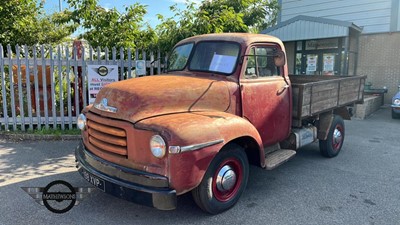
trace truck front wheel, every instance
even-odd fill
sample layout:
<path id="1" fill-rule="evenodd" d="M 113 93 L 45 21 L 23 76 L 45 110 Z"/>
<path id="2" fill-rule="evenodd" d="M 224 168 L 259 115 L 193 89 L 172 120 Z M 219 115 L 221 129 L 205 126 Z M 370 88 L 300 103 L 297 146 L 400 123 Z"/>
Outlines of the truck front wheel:
<path id="1" fill-rule="evenodd" d="M 319 143 L 320 153 L 324 156 L 330 158 L 334 157 L 338 155 L 342 147 L 344 141 L 345 133 L 344 121 L 343 120 L 340 116 L 336 115 L 335 114 L 328 134 L 328 135 L 326 140 L 320 140 Z"/>
<path id="2" fill-rule="evenodd" d="M 247 157 L 243 149 L 239 145 L 233 144 L 228 144 L 215 156 L 207 170 L 199 186 L 195 188 L 192 192 L 193 197 L 197 205 L 203 210 L 211 214 L 217 214 L 226 210 L 232 207 L 237 203 L 247 184 L 249 169 L 249 165 Z"/>

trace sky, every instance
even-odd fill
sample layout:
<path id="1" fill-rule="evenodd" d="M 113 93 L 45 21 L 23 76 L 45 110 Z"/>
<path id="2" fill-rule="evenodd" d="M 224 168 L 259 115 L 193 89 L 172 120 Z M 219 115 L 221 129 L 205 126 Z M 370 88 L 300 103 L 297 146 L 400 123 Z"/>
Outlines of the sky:
<path id="1" fill-rule="evenodd" d="M 145 17 L 145 22 L 148 22 L 154 28 L 159 22 L 156 15 L 160 14 L 167 18 L 174 16 L 169 9 L 170 5 L 178 4 L 178 7 L 182 8 L 186 7 L 184 6 L 185 0 L 99 0 L 99 5 L 105 8 L 111 8 L 115 7 L 121 12 L 125 11 L 125 6 L 133 5 L 135 3 L 140 3 L 147 6 L 147 13 Z M 47 14 L 51 14 L 51 13 L 59 11 L 59 0 L 45 0 L 45 9 Z M 61 4 L 63 9 L 68 7 L 66 0 L 61 0 Z M 202 0 L 191 0 L 194 2 L 199 2 Z"/>

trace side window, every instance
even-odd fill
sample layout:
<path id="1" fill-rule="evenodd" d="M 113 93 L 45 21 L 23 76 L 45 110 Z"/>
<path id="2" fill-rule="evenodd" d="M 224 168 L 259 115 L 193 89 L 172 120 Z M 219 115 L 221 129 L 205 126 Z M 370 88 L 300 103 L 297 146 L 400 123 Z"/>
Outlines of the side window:
<path id="1" fill-rule="evenodd" d="M 279 67 L 275 66 L 274 60 L 276 49 L 272 47 L 253 47 L 247 56 L 247 62 L 245 74 L 245 78 L 250 79 L 260 78 L 265 77 L 272 76 L 276 76 L 280 75 Z"/>
<path id="2" fill-rule="evenodd" d="M 255 52 L 255 48 L 253 48 L 250 50 L 250 54 L 247 57 L 247 64 L 245 73 L 245 77 L 248 78 L 256 78 L 258 77 L 256 71 L 256 61 Z"/>

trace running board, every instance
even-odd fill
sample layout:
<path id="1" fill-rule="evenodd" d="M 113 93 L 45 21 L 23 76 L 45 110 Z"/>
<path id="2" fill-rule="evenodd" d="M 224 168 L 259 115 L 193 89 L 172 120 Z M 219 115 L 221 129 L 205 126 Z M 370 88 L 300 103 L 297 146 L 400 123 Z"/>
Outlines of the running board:
<path id="1" fill-rule="evenodd" d="M 265 159 L 266 166 L 265 169 L 270 170 L 274 169 L 287 161 L 293 157 L 296 153 L 296 151 L 287 149 L 280 149 L 273 152 L 266 154 Z"/>

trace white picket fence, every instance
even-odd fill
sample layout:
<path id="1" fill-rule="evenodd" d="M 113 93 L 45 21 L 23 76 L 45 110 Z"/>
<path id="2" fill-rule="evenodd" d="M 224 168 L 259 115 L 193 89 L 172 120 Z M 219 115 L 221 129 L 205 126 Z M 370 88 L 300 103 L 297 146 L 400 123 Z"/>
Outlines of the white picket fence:
<path id="1" fill-rule="evenodd" d="M 0 71 L 1 77 L 0 94 L 0 131 L 13 130 L 40 129 L 44 128 L 71 129 L 76 126 L 76 117 L 79 113 L 88 103 L 87 88 L 87 65 L 118 65 L 119 73 L 119 80 L 135 78 L 135 60 L 146 60 L 147 75 L 161 74 L 163 66 L 160 52 L 147 54 L 143 51 L 127 49 L 94 49 L 90 47 L 78 49 L 74 47 L 59 46 L 54 48 L 44 46 L 24 47 L 16 46 L 13 52 L 11 46 L 4 48 L 0 44 Z M 78 50 L 81 50 L 81 56 L 77 57 Z"/>

